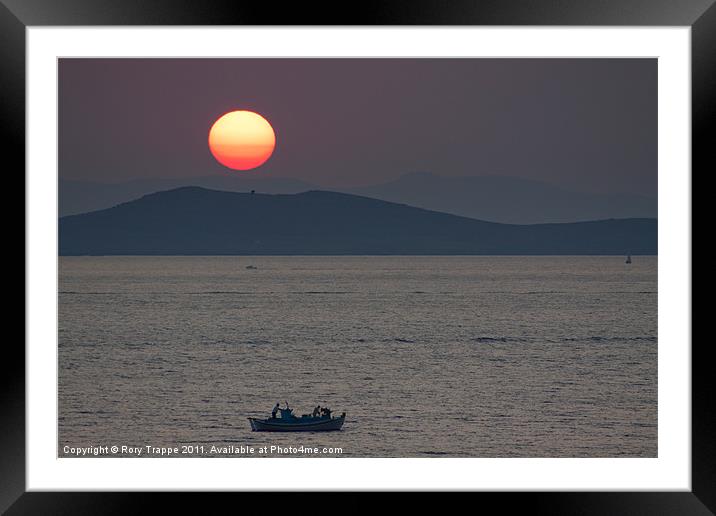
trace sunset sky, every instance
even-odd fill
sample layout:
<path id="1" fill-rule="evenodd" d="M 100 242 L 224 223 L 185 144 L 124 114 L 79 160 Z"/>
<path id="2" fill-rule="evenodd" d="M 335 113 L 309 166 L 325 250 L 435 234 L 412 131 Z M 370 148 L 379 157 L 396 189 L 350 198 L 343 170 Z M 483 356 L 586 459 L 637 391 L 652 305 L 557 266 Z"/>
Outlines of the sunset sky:
<path id="1" fill-rule="evenodd" d="M 653 195 L 657 189 L 657 61 L 653 59 L 61 59 L 59 67 L 59 177 L 113 183 L 142 178 L 191 177 L 217 174 L 248 174 L 299 179 L 329 188 L 381 183 L 411 172 L 422 171 L 440 175 L 504 174 L 547 181 L 567 188 L 593 192 L 624 192 Z M 274 128 L 277 145 L 269 160 L 251 172 L 231 171 L 214 159 L 207 143 L 209 129 L 220 116 L 232 110 L 249 110 L 262 114 Z"/>

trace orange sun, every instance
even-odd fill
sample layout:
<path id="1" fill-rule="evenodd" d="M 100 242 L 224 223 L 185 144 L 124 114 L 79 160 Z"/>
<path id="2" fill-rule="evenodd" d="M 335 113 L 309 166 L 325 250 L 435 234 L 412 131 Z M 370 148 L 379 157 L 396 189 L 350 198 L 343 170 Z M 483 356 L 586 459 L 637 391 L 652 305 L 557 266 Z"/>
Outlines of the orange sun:
<path id="1" fill-rule="evenodd" d="M 209 132 L 209 147 L 213 155 L 222 165 L 235 170 L 248 170 L 256 168 L 266 162 L 272 154 L 275 147 L 276 138 L 273 128 L 265 118 L 255 112 L 243 110 L 228 112 L 222 116 L 214 123 Z"/>

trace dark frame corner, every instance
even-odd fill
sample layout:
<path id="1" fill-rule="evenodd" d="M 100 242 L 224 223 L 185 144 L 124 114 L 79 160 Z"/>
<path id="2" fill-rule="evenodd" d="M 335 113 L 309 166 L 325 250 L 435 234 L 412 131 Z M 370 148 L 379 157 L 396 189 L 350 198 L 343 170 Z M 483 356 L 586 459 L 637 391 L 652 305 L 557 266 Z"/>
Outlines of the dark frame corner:
<path id="1" fill-rule="evenodd" d="M 692 167 L 705 172 L 716 168 L 711 138 L 716 119 L 716 0 L 573 0 L 566 2 L 559 0 L 454 0 L 445 3 L 438 0 L 366 0 L 348 15 L 317 2 L 288 4 L 280 10 L 268 3 L 216 0 L 203 2 L 187 0 L 62 0 L 0 0 L 0 91 L 3 141 L 17 168 L 24 170 L 25 156 L 25 29 L 30 25 L 454 25 L 638 25 L 691 26 L 692 32 Z M 502 510 L 518 509 L 545 514 L 679 514 L 716 514 L 716 441 L 713 430 L 716 425 L 712 401 L 716 392 L 705 340 L 692 344 L 692 491 L 680 493 L 484 493 L 481 500 L 498 502 Z M 124 514 L 128 512 L 146 512 L 146 502 L 161 500 L 163 510 L 168 510 L 172 501 L 181 509 L 196 508 L 200 513 L 207 510 L 206 496 L 198 504 L 184 494 L 60 493 L 28 493 L 25 489 L 25 347 L 11 341 L 6 343 L 2 368 L 0 398 L 3 421 L 0 462 L 0 509 L 10 514 Z M 269 503 L 254 494 L 242 494 L 242 509 Z M 308 496 L 296 494 L 299 506 Z"/>

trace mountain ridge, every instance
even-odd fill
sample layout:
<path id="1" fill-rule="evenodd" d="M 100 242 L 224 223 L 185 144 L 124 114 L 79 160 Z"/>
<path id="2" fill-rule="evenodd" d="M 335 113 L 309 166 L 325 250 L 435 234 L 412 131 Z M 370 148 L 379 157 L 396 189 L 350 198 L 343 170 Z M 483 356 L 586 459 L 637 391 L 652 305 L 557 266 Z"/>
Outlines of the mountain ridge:
<path id="1" fill-rule="evenodd" d="M 455 176 L 440 176 L 427 172 L 411 172 L 386 183 L 340 190 L 346 192 L 394 202 L 399 202 L 428 209 L 484 220 L 516 224 L 584 221 L 611 218 L 655 218 L 658 214 L 657 199 L 651 196 L 622 193 L 605 194 L 574 191 L 542 181 L 513 176 L 491 174 Z"/>
<path id="2" fill-rule="evenodd" d="M 60 255 L 120 255 L 135 254 L 160 255 L 235 254 L 239 255 L 346 254 L 656 254 L 657 221 L 652 219 L 610 219 L 575 223 L 519 225 L 483 221 L 340 192 L 312 190 L 296 194 L 237 193 L 196 187 L 182 187 L 176 189 L 148 194 L 138 199 L 99 211 L 63 217 L 59 220 Z"/>
<path id="3" fill-rule="evenodd" d="M 555 222 L 570 222 L 614 218 L 655 218 L 658 214 L 656 198 L 630 194 L 600 194 L 572 191 L 541 181 L 513 176 L 485 175 L 459 176 L 440 176 L 426 172 L 412 172 L 381 184 L 358 187 L 329 188 L 294 179 L 253 176 L 216 175 L 182 179 L 181 178 L 136 180 L 115 184 L 107 184 L 68 180 L 59 180 L 59 216 L 84 213 L 114 206 L 152 192 L 168 190 L 184 186 L 195 186 L 226 191 L 245 192 L 253 190 L 264 193 L 298 193 L 314 189 L 335 191 L 368 197 L 466 217 L 503 223 L 532 224 Z"/>

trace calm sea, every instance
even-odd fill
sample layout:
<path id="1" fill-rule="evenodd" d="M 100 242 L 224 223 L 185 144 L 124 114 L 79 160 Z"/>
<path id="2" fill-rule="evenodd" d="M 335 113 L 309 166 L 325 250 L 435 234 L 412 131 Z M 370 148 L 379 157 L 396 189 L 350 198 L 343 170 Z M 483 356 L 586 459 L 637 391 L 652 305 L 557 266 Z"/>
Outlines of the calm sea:
<path id="1" fill-rule="evenodd" d="M 60 257 L 59 306 L 59 456 L 71 456 L 69 449 L 112 445 L 140 447 L 178 447 L 192 456 L 259 456 L 260 447 L 281 446 L 272 456 L 294 456 L 318 448 L 321 456 L 388 457 L 655 457 L 657 453 L 657 258 L 636 256 L 630 266 L 616 257 Z M 348 414 L 343 431 L 324 433 L 251 433 L 247 416 L 267 416 L 275 402 L 287 400 L 299 415 L 319 404 Z"/>

